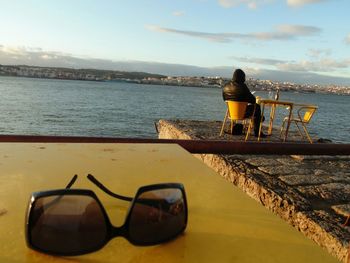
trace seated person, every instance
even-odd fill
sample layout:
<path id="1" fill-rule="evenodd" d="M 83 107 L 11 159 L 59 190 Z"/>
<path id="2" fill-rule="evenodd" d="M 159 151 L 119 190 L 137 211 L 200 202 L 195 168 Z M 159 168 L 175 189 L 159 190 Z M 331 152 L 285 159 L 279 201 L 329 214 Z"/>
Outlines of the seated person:
<path id="1" fill-rule="evenodd" d="M 249 89 L 245 83 L 245 74 L 242 69 L 238 69 L 234 71 L 232 80 L 226 84 L 223 88 L 223 98 L 225 101 L 228 100 L 251 103 L 247 107 L 245 117 L 251 117 L 253 113 L 254 108 L 254 104 L 256 104 L 255 109 L 254 118 L 254 133 L 255 137 L 258 137 L 261 118 L 261 110 L 260 105 L 257 104 L 255 96 L 251 93 Z M 261 133 L 260 137 L 266 137 L 266 134 Z"/>

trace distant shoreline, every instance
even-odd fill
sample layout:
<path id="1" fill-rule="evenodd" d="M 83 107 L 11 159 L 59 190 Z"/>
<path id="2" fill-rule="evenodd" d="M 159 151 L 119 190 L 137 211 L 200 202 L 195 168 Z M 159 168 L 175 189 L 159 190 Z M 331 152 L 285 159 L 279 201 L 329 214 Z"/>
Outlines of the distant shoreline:
<path id="1" fill-rule="evenodd" d="M 179 77 L 167 76 L 142 72 L 127 72 L 107 70 L 83 69 L 62 68 L 42 67 L 20 65 L 16 66 L 0 64 L 0 76 L 13 77 L 19 77 L 43 79 L 63 80 L 94 81 L 101 82 L 105 81 L 141 84 L 164 85 L 170 86 L 189 87 L 214 88 L 221 88 L 229 79 L 218 77 L 195 77 L 183 76 Z M 283 91 L 303 93 L 318 93 L 344 95 L 350 95 L 350 86 L 345 86 L 329 85 L 325 86 L 321 85 L 298 84 L 287 82 L 279 82 L 268 80 L 247 79 L 247 84 L 251 90 L 262 91 L 273 91 L 278 90 Z"/>

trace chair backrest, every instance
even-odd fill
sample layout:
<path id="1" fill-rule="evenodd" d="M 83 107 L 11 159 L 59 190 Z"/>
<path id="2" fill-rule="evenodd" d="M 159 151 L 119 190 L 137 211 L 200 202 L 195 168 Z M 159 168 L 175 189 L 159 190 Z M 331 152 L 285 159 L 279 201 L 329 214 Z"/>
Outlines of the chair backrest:
<path id="1" fill-rule="evenodd" d="M 318 108 L 317 106 L 302 106 L 298 111 L 298 113 L 300 120 L 306 123 L 309 123 L 314 114 Z M 302 115 L 303 113 L 303 117 Z"/>
<path id="2" fill-rule="evenodd" d="M 229 118 L 233 120 L 241 120 L 245 119 L 245 116 L 246 108 L 248 104 L 247 102 L 230 101 L 226 101 L 229 112 Z"/>

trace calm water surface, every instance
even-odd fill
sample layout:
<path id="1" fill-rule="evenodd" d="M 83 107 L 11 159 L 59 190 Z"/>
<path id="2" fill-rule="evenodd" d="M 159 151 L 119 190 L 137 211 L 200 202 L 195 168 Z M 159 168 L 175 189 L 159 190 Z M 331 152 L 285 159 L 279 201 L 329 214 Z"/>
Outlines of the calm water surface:
<path id="1" fill-rule="evenodd" d="M 1 96 L 0 111 L 0 134 L 53 135 L 92 136 L 157 138 L 153 122 L 163 119 L 222 120 L 225 112 L 225 105 L 222 99 L 221 89 L 212 88 L 180 87 L 153 85 L 146 85 L 112 82 L 98 82 L 55 80 L 9 77 L 0 77 L 0 92 Z M 348 112 L 349 96 L 345 96 L 322 94 L 308 94 L 284 92 L 279 99 L 303 103 L 317 104 L 319 108 L 310 126 L 310 131 L 318 137 L 331 139 L 335 142 L 350 142 L 349 136 L 350 130 L 350 117 Z M 267 97 L 267 92 L 255 92 L 256 96 Z"/>

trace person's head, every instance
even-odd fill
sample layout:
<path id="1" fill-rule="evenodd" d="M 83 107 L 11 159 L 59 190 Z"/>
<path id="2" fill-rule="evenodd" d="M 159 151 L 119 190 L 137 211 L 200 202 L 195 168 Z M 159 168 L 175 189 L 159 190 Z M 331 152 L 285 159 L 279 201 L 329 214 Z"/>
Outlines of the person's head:
<path id="1" fill-rule="evenodd" d="M 245 75 L 244 71 L 240 69 L 236 69 L 233 74 L 233 76 L 232 80 L 237 83 L 244 83 L 245 81 Z"/>

